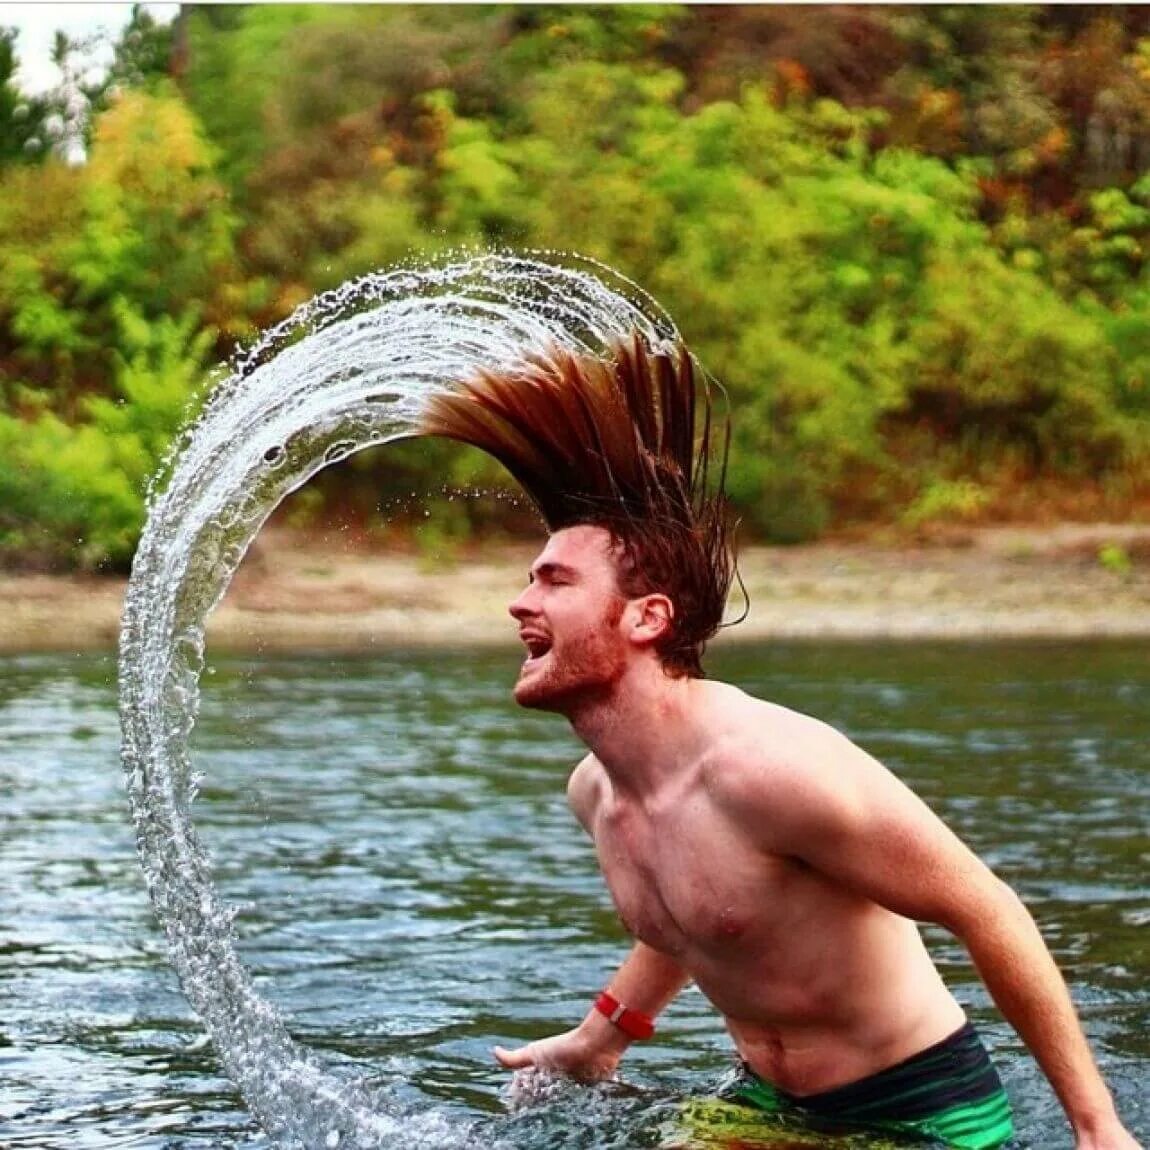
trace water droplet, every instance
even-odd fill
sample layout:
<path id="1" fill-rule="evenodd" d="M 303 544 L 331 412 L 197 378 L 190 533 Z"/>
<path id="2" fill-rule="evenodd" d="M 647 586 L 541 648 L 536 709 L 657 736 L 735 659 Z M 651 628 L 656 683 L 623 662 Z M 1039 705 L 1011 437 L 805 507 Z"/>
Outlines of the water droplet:
<path id="1" fill-rule="evenodd" d="M 353 452 L 357 445 L 351 441 L 342 441 L 332 445 L 324 452 L 324 463 L 328 465 L 341 461 Z"/>
<path id="2" fill-rule="evenodd" d="M 527 255 L 484 252 L 369 275 L 317 297 L 233 358 L 194 425 L 181 436 L 149 490 L 148 518 L 138 546 L 125 602 L 120 670 L 124 765 L 139 847 L 157 915 L 167 931 L 171 959 L 231 1078 L 277 1142 L 337 1146 L 343 1130 L 347 1143 L 400 1145 L 412 1128 L 413 1115 L 399 1115 L 371 1084 L 328 1072 L 317 1054 L 298 1045 L 276 1010 L 259 995 L 237 952 L 228 914 L 222 912 L 211 878 L 210 857 L 193 832 L 189 811 L 204 775 L 190 773 L 188 744 L 198 703 L 204 628 L 260 527 L 287 496 L 324 467 L 363 449 L 412 435 L 429 396 L 449 391 L 478 370 L 502 367 L 547 344 L 592 351 L 637 330 L 655 345 L 675 335 L 674 325 L 640 289 L 595 261 Z M 400 498 L 386 506 L 412 506 Z M 442 1136 L 436 1146 L 458 1144 Z"/>

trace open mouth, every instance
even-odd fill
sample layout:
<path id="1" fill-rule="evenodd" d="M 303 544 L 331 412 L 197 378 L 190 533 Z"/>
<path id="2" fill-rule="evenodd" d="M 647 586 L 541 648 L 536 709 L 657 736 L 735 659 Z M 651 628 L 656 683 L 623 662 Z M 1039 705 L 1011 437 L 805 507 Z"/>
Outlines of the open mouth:
<path id="1" fill-rule="evenodd" d="M 536 634 L 525 634 L 520 636 L 527 649 L 525 664 L 529 664 L 543 657 L 550 651 L 552 644 L 549 638 Z"/>

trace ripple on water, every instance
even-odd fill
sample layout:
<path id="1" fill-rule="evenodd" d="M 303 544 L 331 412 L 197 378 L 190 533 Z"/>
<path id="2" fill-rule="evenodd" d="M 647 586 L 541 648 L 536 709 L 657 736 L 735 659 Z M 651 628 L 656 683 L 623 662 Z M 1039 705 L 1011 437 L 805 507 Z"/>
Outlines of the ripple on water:
<path id="1" fill-rule="evenodd" d="M 534 1038 L 571 1024 L 624 948 L 619 926 L 604 896 L 585 837 L 563 807 L 562 784 L 574 750 L 561 727 L 510 705 L 506 664 L 481 658 L 440 679 L 448 698 L 454 681 L 487 684 L 458 731 L 503 728 L 498 753 L 458 756 L 434 751 L 454 737 L 449 723 L 412 763 L 392 750 L 409 739 L 399 707 L 380 755 L 341 756 L 320 719 L 337 711 L 364 716 L 358 747 L 380 739 L 364 702 L 402 665 L 413 692 L 439 670 L 434 655 L 414 654 L 390 660 L 226 660 L 205 694 L 196 736 L 209 772 L 194 809 L 223 903 L 247 907 L 237 921 L 238 946 L 260 989 L 291 1021 L 292 1033 L 342 1072 L 367 1075 L 393 1113 L 435 1112 L 468 1149 L 562 1150 L 590 1139 L 628 1147 L 636 1129 L 655 1130 L 678 1098 L 711 1090 L 729 1061 L 729 1046 L 702 996 L 689 990 L 666 1013 L 659 1040 L 628 1056 L 624 1077 L 641 1095 L 603 1094 L 584 1112 L 578 1091 L 531 1113 L 507 1114 L 506 1077 L 491 1062 L 490 1045 Z M 22 670 L 22 703 L 11 699 L 0 662 L 0 770 L 20 780 L 7 811 L 40 812 L 36 819 L 9 818 L 0 835 L 0 1145 L 171 1150 L 267 1146 L 179 989 L 147 901 L 116 771 L 115 689 L 97 670 L 48 659 L 39 671 L 53 684 L 43 747 L 5 742 L 8 710 L 32 704 L 36 683 Z M 936 746 L 893 744 L 883 754 L 946 812 L 963 812 L 964 832 L 983 853 L 1002 857 L 1055 944 L 1124 1114 L 1145 1143 L 1150 1137 L 1143 1096 L 1150 1069 L 1150 986 L 1147 979 L 1145 853 L 1136 827 L 1150 825 L 1150 794 L 1131 785 L 1149 767 L 1150 715 L 1133 711 L 1113 720 L 1112 752 L 1075 783 L 1064 751 L 1039 737 L 1031 751 L 992 754 L 974 775 L 955 770 L 949 722 L 942 717 Z M 907 709 L 888 713 L 891 730 L 925 721 L 909 697 L 931 691 L 932 660 L 881 645 L 833 649 L 757 647 L 716 663 L 717 671 L 769 696 L 786 698 L 793 671 L 808 684 L 806 705 L 851 729 L 855 717 L 837 685 L 879 663 L 907 685 Z M 1070 1145 L 1056 1100 L 1012 1031 L 998 1021 L 960 946 L 939 930 L 929 940 L 948 980 L 985 1029 L 1018 1108 L 1024 1146 L 1044 1150 Z M 1050 815 L 1121 793 L 1129 833 L 1107 820 L 1087 820 L 1071 845 L 1046 825 Z M 954 675 L 996 699 L 996 683 L 984 670 L 1011 658 L 998 648 L 948 657 Z M 1066 706 L 1057 684 L 1037 684 L 1002 721 L 1021 731 L 1048 706 Z M 1148 661 L 1145 645 L 1110 666 L 1113 678 L 1139 674 Z M 102 734 L 84 743 L 54 737 L 79 720 Z M 293 736 L 277 746 L 275 712 L 284 698 Z M 1001 796 L 1016 796 L 1022 779 L 1033 782 L 1009 818 L 1001 818 Z M 1098 886 L 1126 891 L 1127 898 L 1092 896 Z M 247 709 L 267 717 L 253 738 Z M 1083 698 L 1080 725 L 1095 721 Z"/>
<path id="2" fill-rule="evenodd" d="M 189 814 L 202 780 L 191 768 L 188 741 L 199 708 L 205 622 L 263 522 L 285 496 L 322 468 L 365 448 L 412 435 L 427 397 L 450 388 L 479 369 L 509 366 L 549 344 L 602 353 L 611 340 L 639 334 L 655 345 L 674 335 L 674 325 L 640 289 L 599 264 L 569 259 L 566 267 L 537 258 L 489 254 L 370 276 L 313 300 L 259 342 L 214 393 L 153 491 L 126 598 L 119 662 L 123 755 L 145 874 L 183 989 L 203 1019 L 231 1076 L 263 1126 L 277 1137 L 315 1139 L 325 1132 L 343 1144 L 392 1142 L 401 1129 L 368 1083 L 337 1074 L 291 1037 L 280 1014 L 257 990 L 236 948 L 232 914 L 220 902 Z M 336 746 L 347 747 L 352 728 L 325 716 Z M 413 1117 L 403 1116 L 406 1144 Z"/>

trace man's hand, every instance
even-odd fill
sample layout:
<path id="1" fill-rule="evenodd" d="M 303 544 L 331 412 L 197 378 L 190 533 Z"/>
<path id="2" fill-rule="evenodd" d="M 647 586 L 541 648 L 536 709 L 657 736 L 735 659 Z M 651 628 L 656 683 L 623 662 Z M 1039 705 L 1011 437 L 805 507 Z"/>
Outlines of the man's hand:
<path id="1" fill-rule="evenodd" d="M 1102 1128 L 1079 1134 L 1076 1141 L 1076 1150 L 1143 1150 L 1141 1144 L 1123 1128 L 1117 1116 L 1111 1125 Z"/>
<path id="2" fill-rule="evenodd" d="M 628 1044 L 627 1039 L 611 1026 L 596 1026 L 592 1019 L 592 1026 L 585 1023 L 569 1031 L 533 1042 L 513 1050 L 498 1046 L 493 1049 L 494 1056 L 503 1067 L 512 1070 L 536 1068 L 557 1072 L 582 1081 L 597 1081 L 609 1078 L 613 1075 Z"/>
<path id="3" fill-rule="evenodd" d="M 623 1055 L 632 1041 L 628 1034 L 593 1007 L 576 1028 L 511 1050 L 496 1046 L 492 1053 L 503 1067 L 515 1071 L 537 1068 L 587 1082 L 600 1081 L 612 1077 Z M 688 972 L 676 960 L 637 941 L 607 986 L 611 995 L 653 1019 L 688 982 Z"/>

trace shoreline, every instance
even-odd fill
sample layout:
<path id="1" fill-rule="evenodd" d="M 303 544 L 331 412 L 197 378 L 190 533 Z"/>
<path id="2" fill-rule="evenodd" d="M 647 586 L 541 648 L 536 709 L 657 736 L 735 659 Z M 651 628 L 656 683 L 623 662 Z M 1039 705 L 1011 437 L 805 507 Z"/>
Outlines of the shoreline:
<path id="1" fill-rule="evenodd" d="M 720 633 L 714 645 L 760 640 L 857 640 L 1150 638 L 1150 525 L 1064 525 L 1052 527 L 999 527 L 956 530 L 927 545 L 832 541 L 789 547 L 750 547 L 740 550 L 740 571 L 752 605 L 747 620 Z M 505 606 L 518 593 L 537 547 L 529 543 L 487 544 L 443 557 L 419 556 L 388 548 L 367 548 L 340 534 L 306 535 L 270 528 L 260 534 L 208 624 L 208 648 L 237 653 L 382 651 L 394 646 L 444 648 L 514 646 L 517 638 Z M 110 650 L 117 646 L 126 578 L 0 573 L 0 654 Z M 742 599 L 736 584 L 727 617 L 739 615 Z"/>

